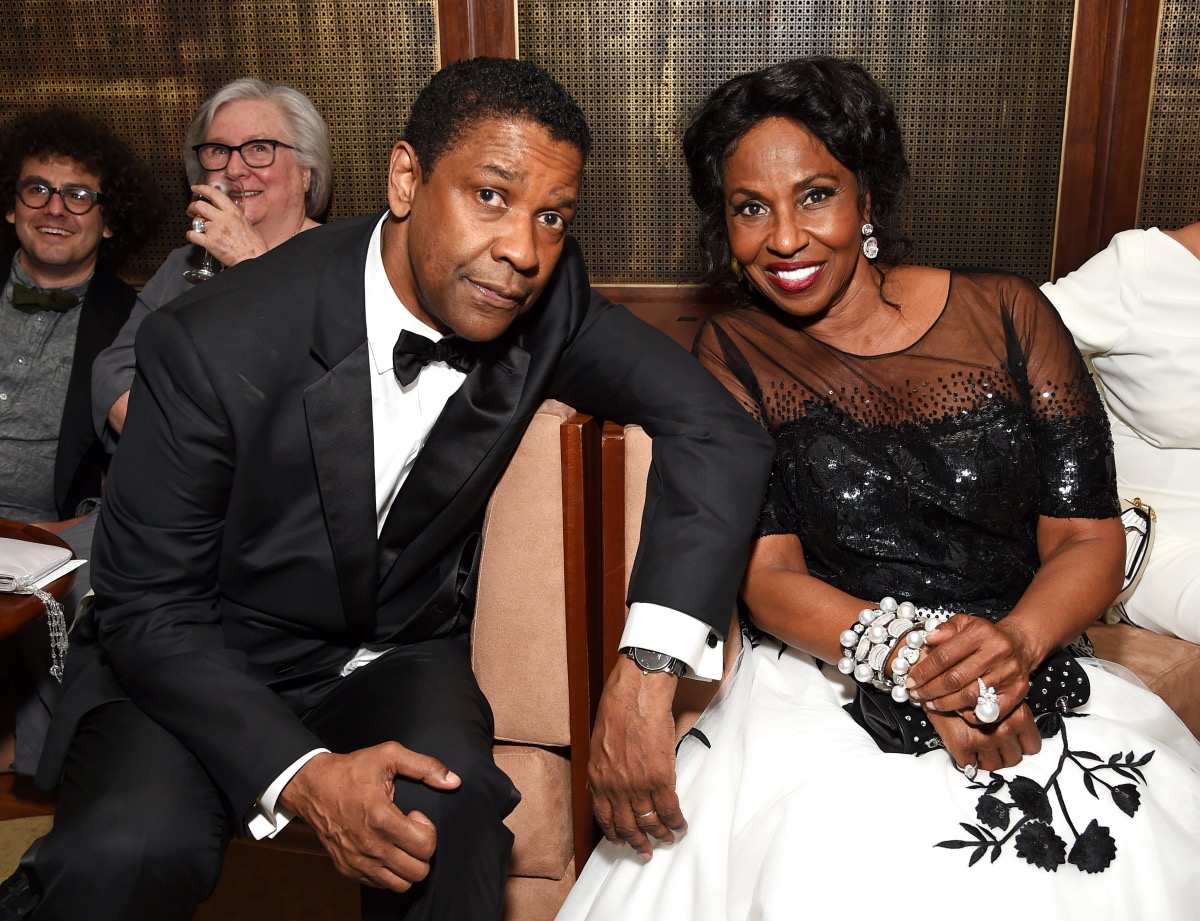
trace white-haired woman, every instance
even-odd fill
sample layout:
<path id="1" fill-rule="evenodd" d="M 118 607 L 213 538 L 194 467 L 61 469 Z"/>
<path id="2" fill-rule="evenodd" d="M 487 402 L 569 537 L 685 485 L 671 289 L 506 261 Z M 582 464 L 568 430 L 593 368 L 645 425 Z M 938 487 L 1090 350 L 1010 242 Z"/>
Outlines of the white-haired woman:
<path id="1" fill-rule="evenodd" d="M 186 134 L 182 156 L 194 198 L 187 211 L 192 223 L 186 235 L 188 244 L 173 251 L 143 289 L 128 321 L 110 347 L 93 364 L 93 421 L 110 446 L 123 427 L 135 367 L 134 340 L 143 318 L 193 286 L 184 274 L 199 267 L 208 253 L 225 268 L 258 256 L 317 224 L 329 205 L 332 181 L 332 152 L 326 123 L 309 98 L 290 86 L 243 77 L 225 85 L 201 105 Z"/>

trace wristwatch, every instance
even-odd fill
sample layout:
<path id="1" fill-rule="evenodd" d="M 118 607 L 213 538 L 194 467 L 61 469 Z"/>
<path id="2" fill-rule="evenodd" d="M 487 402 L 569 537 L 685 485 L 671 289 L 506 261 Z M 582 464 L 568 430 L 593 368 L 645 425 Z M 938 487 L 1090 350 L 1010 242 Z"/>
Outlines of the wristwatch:
<path id="1" fill-rule="evenodd" d="M 640 647 L 629 646 L 621 648 L 619 652 L 628 656 L 642 669 L 643 673 L 647 675 L 653 672 L 668 672 L 679 677 L 683 675 L 686 669 L 686 664 L 681 660 L 672 657 L 666 654 Z"/>

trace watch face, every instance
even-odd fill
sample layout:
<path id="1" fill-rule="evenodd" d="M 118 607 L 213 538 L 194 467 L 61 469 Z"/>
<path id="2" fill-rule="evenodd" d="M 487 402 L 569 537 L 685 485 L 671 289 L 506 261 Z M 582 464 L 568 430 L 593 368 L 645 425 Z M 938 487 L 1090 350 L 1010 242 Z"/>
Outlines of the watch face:
<path id="1" fill-rule="evenodd" d="M 666 669 L 672 661 L 672 657 L 666 654 L 640 648 L 633 648 L 633 657 L 637 665 L 646 671 L 660 671 Z"/>

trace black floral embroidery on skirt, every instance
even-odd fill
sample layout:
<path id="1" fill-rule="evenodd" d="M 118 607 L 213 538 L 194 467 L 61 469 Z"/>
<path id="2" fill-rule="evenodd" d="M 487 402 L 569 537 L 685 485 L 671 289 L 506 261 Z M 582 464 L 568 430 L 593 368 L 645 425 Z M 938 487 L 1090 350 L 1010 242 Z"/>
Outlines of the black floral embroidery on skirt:
<path id="1" fill-rule="evenodd" d="M 992 863 L 999 858 L 1005 845 L 1011 841 L 1018 857 L 1042 869 L 1053 872 L 1066 862 L 1087 873 L 1104 872 L 1116 857 L 1117 847 L 1109 828 L 1092 819 L 1080 832 L 1068 809 L 1060 787 L 1060 775 L 1070 765 L 1082 772 L 1084 788 L 1098 799 L 1102 788 L 1124 814 L 1132 818 L 1139 808 L 1141 795 L 1138 784 L 1146 784 L 1142 768 L 1151 761 L 1154 751 L 1136 757 L 1133 752 L 1112 754 L 1107 760 L 1092 752 L 1069 748 L 1065 719 L 1087 717 L 1086 713 L 1047 713 L 1037 720 L 1042 737 L 1049 738 L 1061 734 L 1063 747 L 1057 766 L 1045 785 L 1019 774 L 1010 780 L 995 772 L 987 784 L 973 783 L 970 788 L 983 790 L 976 807 L 977 824 L 959 823 L 970 838 L 938 842 L 938 848 L 972 848 L 968 866 L 973 866 L 989 852 Z M 1055 802 L 1061 819 L 1074 840 L 1069 849 L 1055 822 Z"/>

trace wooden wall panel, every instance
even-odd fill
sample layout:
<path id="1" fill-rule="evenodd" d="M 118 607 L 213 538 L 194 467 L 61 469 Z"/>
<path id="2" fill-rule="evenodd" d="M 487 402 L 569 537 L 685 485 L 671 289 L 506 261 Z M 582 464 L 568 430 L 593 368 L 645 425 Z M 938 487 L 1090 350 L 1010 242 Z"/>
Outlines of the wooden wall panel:
<path id="1" fill-rule="evenodd" d="M 1056 279 L 1076 268 L 1105 246 L 1115 232 L 1135 227 L 1145 151 L 1145 139 L 1161 0 L 1077 0 L 1070 82 L 1064 140 L 1052 276 Z"/>
<path id="2" fill-rule="evenodd" d="M 284 0 L 270 9 L 242 0 L 215 5 L 192 0 L 153 0 L 134 9 L 113 0 L 29 0 L 0 8 L 0 120 L 25 108 L 65 100 L 109 119 L 154 166 L 164 193 L 172 202 L 183 193 L 177 148 L 183 127 L 199 99 L 233 75 L 254 74 L 290 82 L 310 93 L 331 122 L 337 169 L 333 217 L 363 212 L 381 202 L 382 172 L 368 176 L 362 153 L 375 160 L 394 138 L 414 90 L 438 64 L 479 55 L 513 56 L 532 49 L 520 49 L 517 0 L 436 0 L 432 18 L 420 12 L 432 0 Z M 1189 16 L 1190 0 L 1075 0 L 1072 55 L 1050 272 L 1055 278 L 1080 264 L 1118 231 L 1137 224 L 1161 5 L 1178 3 Z M 182 234 L 182 209 L 174 208 L 162 239 L 130 265 L 130 279 L 142 282 Z M 597 3 L 585 17 L 598 29 L 619 5 Z M 681 281 L 677 259 L 658 264 L 668 275 L 647 281 Z M 650 225 L 638 230 L 648 238 L 679 229 Z M 55 56 L 29 56 L 31 45 L 53 45 Z M 732 17 L 731 5 L 711 4 L 712 17 Z M 635 281 L 610 273 L 602 281 Z M 908 97 L 901 108 L 921 102 Z"/>
<path id="3" fill-rule="evenodd" d="M 438 0 L 438 9 L 441 55 L 443 65 L 480 56 L 517 57 L 516 21 L 514 0 Z"/>
<path id="4" fill-rule="evenodd" d="M 1179 227 L 1200 219 L 1200 19 L 1195 0 L 1163 0 L 1163 5 L 1148 123 L 1145 163 L 1142 179 L 1138 226 L 1168 228 Z"/>

